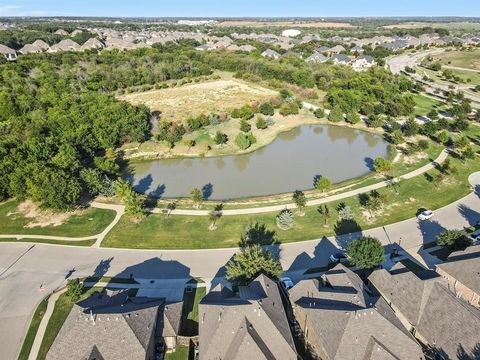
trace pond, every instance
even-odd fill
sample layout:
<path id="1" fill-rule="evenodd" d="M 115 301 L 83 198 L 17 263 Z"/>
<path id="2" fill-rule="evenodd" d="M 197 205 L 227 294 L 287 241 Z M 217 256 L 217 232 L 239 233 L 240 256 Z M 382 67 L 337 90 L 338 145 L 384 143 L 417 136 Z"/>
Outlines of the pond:
<path id="1" fill-rule="evenodd" d="M 134 185 L 135 190 L 157 197 L 171 198 L 182 197 L 189 197 L 192 189 L 196 187 L 201 189 L 206 199 L 221 200 L 277 194 L 313 188 L 314 179 L 318 176 L 328 177 L 334 184 L 364 175 L 372 171 L 373 158 L 387 156 L 387 144 L 380 136 L 351 128 L 329 125 L 305 125 L 280 134 L 274 142 L 254 152 L 245 155 L 201 158 L 165 159 L 139 162 L 130 164 L 131 175 L 125 175 Z"/>

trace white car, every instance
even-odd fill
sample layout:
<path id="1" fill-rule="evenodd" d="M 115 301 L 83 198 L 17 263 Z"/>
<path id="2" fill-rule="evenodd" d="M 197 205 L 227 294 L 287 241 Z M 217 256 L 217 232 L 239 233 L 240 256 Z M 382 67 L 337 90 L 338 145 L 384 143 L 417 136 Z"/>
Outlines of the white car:
<path id="1" fill-rule="evenodd" d="M 421 220 L 422 221 L 431 219 L 434 215 L 433 211 L 429 210 L 424 210 L 417 216 L 419 220 Z"/>
<path id="2" fill-rule="evenodd" d="M 294 285 L 293 281 L 288 277 L 284 277 L 279 279 L 284 288 L 288 290 L 289 289 L 293 287 Z"/>

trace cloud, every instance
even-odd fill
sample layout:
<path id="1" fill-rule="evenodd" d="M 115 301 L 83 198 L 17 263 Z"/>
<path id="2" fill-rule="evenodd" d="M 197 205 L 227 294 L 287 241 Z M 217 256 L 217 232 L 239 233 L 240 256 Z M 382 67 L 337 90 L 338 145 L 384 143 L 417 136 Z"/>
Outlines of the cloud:
<path id="1" fill-rule="evenodd" d="M 23 7 L 24 6 L 14 5 L 1 5 L 0 8 L 0 16 L 4 17 L 15 16 L 39 16 L 56 15 L 54 14 L 58 12 L 52 13 L 50 13 L 46 11 L 40 10 L 28 10 Z"/>

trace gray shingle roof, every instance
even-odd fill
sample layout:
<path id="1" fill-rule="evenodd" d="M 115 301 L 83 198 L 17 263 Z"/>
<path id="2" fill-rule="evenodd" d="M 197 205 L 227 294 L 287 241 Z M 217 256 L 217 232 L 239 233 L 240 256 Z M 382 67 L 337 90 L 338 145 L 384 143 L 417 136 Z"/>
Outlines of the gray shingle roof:
<path id="1" fill-rule="evenodd" d="M 328 58 L 322 54 L 317 52 L 314 52 L 313 54 L 309 56 L 306 60 L 308 62 L 313 62 L 322 63 L 328 61 Z"/>
<path id="2" fill-rule="evenodd" d="M 460 299 L 449 289 L 448 284 L 443 278 L 434 278 L 426 280 L 421 280 L 414 274 L 398 263 L 390 272 L 383 269 L 375 271 L 370 275 L 369 280 L 378 291 L 416 328 L 418 333 L 428 341 L 430 345 L 438 347 L 451 358 L 456 358 L 460 346 L 469 354 L 480 342 L 480 311 Z"/>
<path id="3" fill-rule="evenodd" d="M 125 292 L 106 294 L 96 294 L 85 301 L 80 302 L 74 305 L 46 356 L 46 360 L 61 360 L 65 359 L 78 360 L 91 359 L 93 353 L 97 359 L 101 358 L 105 360 L 114 359 L 145 359 L 152 346 L 153 339 L 159 306 L 163 303 L 163 299 L 140 298 L 132 298 L 127 301 Z"/>
<path id="4" fill-rule="evenodd" d="M 313 332 L 329 359 L 403 359 L 407 360 L 423 358 L 420 346 L 400 323 L 383 299 L 369 295 L 360 278 L 350 270 L 339 264 L 333 269 L 326 273 L 323 280 L 314 279 L 301 281 L 290 290 L 290 301 L 295 304 L 296 313 L 304 312 L 308 320 L 308 327 Z"/>
<path id="5" fill-rule="evenodd" d="M 261 275 L 249 285 L 239 289 L 239 296 L 235 296 L 232 292 L 220 287 L 213 289 L 201 302 L 199 306 L 199 343 L 201 360 L 212 359 L 297 359 L 295 348 L 277 284 L 264 275 Z"/>
<path id="6" fill-rule="evenodd" d="M 343 54 L 338 54 L 331 57 L 332 61 L 337 62 L 344 63 L 346 64 L 351 62 L 351 60 L 347 55 Z"/>
<path id="7" fill-rule="evenodd" d="M 265 57 L 269 57 L 276 58 L 280 57 L 280 54 L 277 52 L 273 50 L 269 49 L 266 49 L 261 55 Z"/>

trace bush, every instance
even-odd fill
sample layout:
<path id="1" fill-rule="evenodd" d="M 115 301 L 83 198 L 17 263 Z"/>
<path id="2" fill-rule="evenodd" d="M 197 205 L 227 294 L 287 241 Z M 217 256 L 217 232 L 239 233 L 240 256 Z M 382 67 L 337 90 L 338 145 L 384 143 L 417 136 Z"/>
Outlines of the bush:
<path id="1" fill-rule="evenodd" d="M 384 259 L 384 250 L 383 246 L 378 239 L 368 236 L 364 236 L 360 238 L 351 242 L 347 249 L 347 254 L 349 259 L 352 264 L 362 269 L 370 269 L 375 267 L 383 263 Z"/>
<path id="2" fill-rule="evenodd" d="M 251 132 L 247 134 L 247 137 L 250 143 L 250 145 L 252 145 L 256 143 L 257 141 L 257 140 L 253 134 L 253 132 L 252 134 Z"/>
<path id="3" fill-rule="evenodd" d="M 340 107 L 339 106 L 335 106 L 331 111 L 328 117 L 328 120 L 332 122 L 339 122 L 344 120 L 344 116 L 342 111 Z"/>
<path id="4" fill-rule="evenodd" d="M 259 108 L 259 112 L 264 115 L 269 116 L 273 116 L 274 114 L 274 106 L 269 102 L 265 103 L 262 103 Z"/>
<path id="5" fill-rule="evenodd" d="M 226 134 L 219 131 L 217 131 L 215 135 L 214 140 L 215 144 L 219 145 L 223 145 L 224 144 L 228 141 L 228 137 Z"/>
<path id="6" fill-rule="evenodd" d="M 350 123 L 351 124 L 356 124 L 361 121 L 360 115 L 357 113 L 348 113 L 346 117 L 346 122 Z"/>
<path id="7" fill-rule="evenodd" d="M 377 157 L 374 161 L 374 165 L 373 165 L 376 172 L 380 173 L 384 173 L 390 171 L 392 168 L 392 163 L 382 157 Z"/>
<path id="8" fill-rule="evenodd" d="M 428 149 L 429 147 L 429 141 L 424 139 L 422 139 L 418 141 L 418 145 L 420 149 L 424 151 Z"/>
<path id="9" fill-rule="evenodd" d="M 319 176 L 318 178 L 317 176 L 314 182 L 314 185 L 317 190 L 321 190 L 323 192 L 327 190 L 331 187 L 331 182 L 328 178 L 323 176 Z"/>
<path id="10" fill-rule="evenodd" d="M 248 133 L 251 129 L 251 125 L 244 119 L 243 118 L 240 122 L 240 130 L 245 133 Z"/>
<path id="11" fill-rule="evenodd" d="M 291 102 L 284 103 L 280 108 L 279 113 L 283 116 L 294 115 L 299 113 L 299 110 L 300 108 L 297 102 L 295 101 L 289 101 Z"/>
<path id="12" fill-rule="evenodd" d="M 276 222 L 278 227 L 282 230 L 287 230 L 291 229 L 294 225 L 295 224 L 294 220 L 294 216 L 292 211 L 288 209 L 283 209 L 276 217 Z"/>
<path id="13" fill-rule="evenodd" d="M 471 242 L 467 235 L 465 231 L 461 230 L 446 230 L 437 236 L 436 241 L 437 245 L 444 246 L 448 247 L 454 250 L 458 250 L 463 249 L 471 244 Z"/>
<path id="14" fill-rule="evenodd" d="M 77 302 L 80 298 L 83 292 L 83 285 L 77 277 L 76 279 L 72 279 L 68 280 L 67 284 L 67 288 L 66 295 L 70 298 L 72 302 Z"/>
<path id="15" fill-rule="evenodd" d="M 380 116 L 376 115 L 372 115 L 370 116 L 369 116 L 366 122 L 367 126 L 373 128 L 377 128 L 382 126 L 384 121 L 383 120 Z"/>
<path id="16" fill-rule="evenodd" d="M 325 117 L 325 113 L 324 109 L 320 108 L 319 108 L 314 111 L 314 113 L 315 117 L 319 118 L 323 118 Z"/>
<path id="17" fill-rule="evenodd" d="M 235 140 L 235 144 L 242 150 L 245 150 L 249 148 L 251 144 L 249 139 L 247 135 L 245 133 L 241 132 L 236 136 Z"/>
<path id="18" fill-rule="evenodd" d="M 268 128 L 268 124 L 264 117 L 260 116 L 258 116 L 256 123 L 257 130 L 258 129 L 263 129 L 261 130 Z"/>

